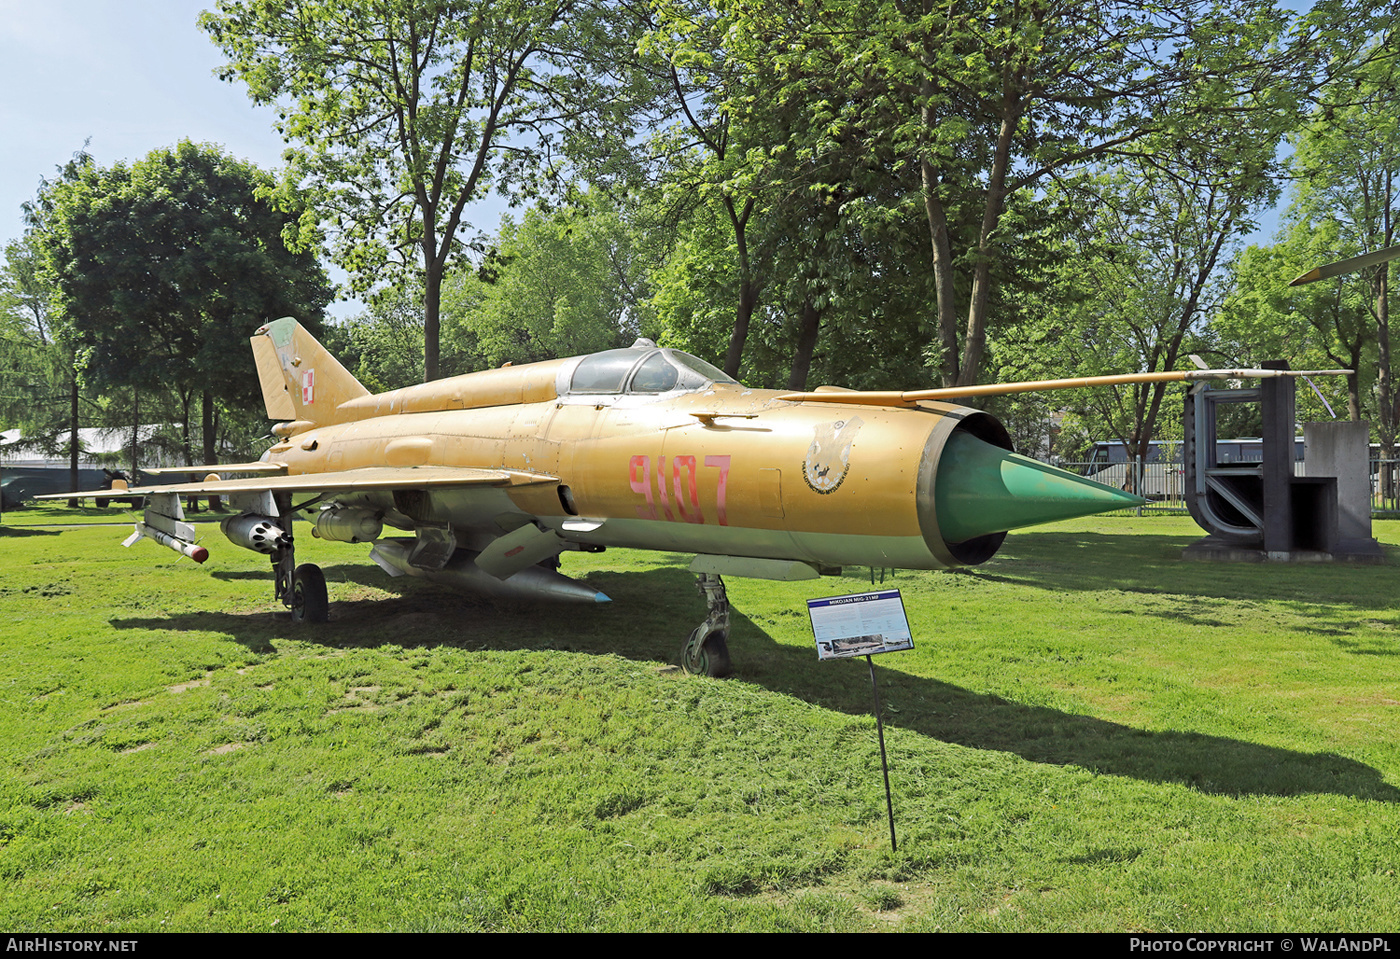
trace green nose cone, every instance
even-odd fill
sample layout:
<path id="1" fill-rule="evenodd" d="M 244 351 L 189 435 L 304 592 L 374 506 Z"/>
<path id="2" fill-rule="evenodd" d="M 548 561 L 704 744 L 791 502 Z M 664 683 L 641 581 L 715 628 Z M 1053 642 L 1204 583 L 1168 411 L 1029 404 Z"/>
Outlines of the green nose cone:
<path id="1" fill-rule="evenodd" d="M 948 543 L 959 543 L 983 535 L 1144 504 L 1146 500 L 994 446 L 960 431 L 948 439 L 938 466 L 935 493 L 937 519 L 942 536 Z"/>

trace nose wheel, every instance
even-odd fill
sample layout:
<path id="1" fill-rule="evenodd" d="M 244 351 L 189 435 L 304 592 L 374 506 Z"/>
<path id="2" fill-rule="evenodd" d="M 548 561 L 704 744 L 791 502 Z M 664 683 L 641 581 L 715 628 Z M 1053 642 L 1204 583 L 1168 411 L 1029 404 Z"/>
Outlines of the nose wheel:
<path id="1" fill-rule="evenodd" d="M 726 590 L 720 576 L 716 574 L 699 574 L 697 585 L 706 598 L 708 609 L 707 619 L 691 633 L 683 649 L 682 664 L 687 673 L 717 677 L 728 676 L 732 671 L 727 642 L 729 627 L 729 607 Z"/>

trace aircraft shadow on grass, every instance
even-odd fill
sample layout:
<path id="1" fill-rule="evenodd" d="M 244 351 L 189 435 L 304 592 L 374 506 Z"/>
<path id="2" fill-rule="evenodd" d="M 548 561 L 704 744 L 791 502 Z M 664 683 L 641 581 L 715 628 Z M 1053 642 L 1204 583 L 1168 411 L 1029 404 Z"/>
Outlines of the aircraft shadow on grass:
<path id="1" fill-rule="evenodd" d="M 1023 585 L 1064 592 L 1113 590 L 1159 594 L 1185 594 L 1205 599 L 1250 600 L 1280 600 L 1292 603 L 1374 609 L 1380 598 L 1391 596 L 1394 573 L 1391 566 L 1341 563 L 1232 563 L 1183 561 L 1182 550 L 1199 536 L 1039 532 L 1014 532 L 996 558 L 984 566 L 963 568 L 954 572 L 993 582 Z"/>
<path id="2" fill-rule="evenodd" d="M 47 536 L 58 535 L 63 531 L 55 529 L 24 528 L 9 526 L 0 526 L 0 538 L 16 538 L 38 536 Z"/>
<path id="3" fill-rule="evenodd" d="M 638 661 L 674 660 L 687 632 L 704 617 L 704 604 L 685 570 L 664 568 L 642 572 L 589 574 L 588 580 L 618 601 L 586 611 L 577 606 L 491 602 L 410 579 L 390 579 L 359 563 L 326 567 L 328 582 L 376 587 L 381 598 L 332 602 L 330 624 L 297 627 L 285 611 L 238 614 L 211 612 L 112 620 L 118 629 L 195 630 L 222 633 L 256 652 L 270 652 L 288 638 L 342 648 L 394 645 L 405 647 L 459 646 L 466 649 L 539 650 L 617 655 Z M 1333 753 L 1306 753 L 1222 737 L 1182 731 L 1153 732 L 1045 707 L 1027 705 L 898 670 L 894 656 L 879 665 L 883 701 L 898 712 L 886 711 L 886 723 L 950 744 L 1012 753 L 1032 762 L 1079 766 L 1098 773 L 1181 785 L 1210 794 L 1281 795 L 1324 793 L 1391 802 L 1400 800 L 1400 790 L 1385 783 L 1378 769 Z M 853 715 L 869 716 L 872 701 L 864 663 L 818 663 L 814 650 L 780 644 L 738 609 L 732 611 L 730 646 L 736 665 L 736 679 Z M 243 579 L 244 573 L 215 573 L 218 578 Z"/>
<path id="4" fill-rule="evenodd" d="M 957 569 L 951 573 L 984 581 L 1066 592 L 1119 592 L 1181 597 L 1168 608 L 1141 608 L 1135 614 L 1160 618 L 1169 623 L 1215 627 L 1227 625 L 1216 617 L 1210 601 L 1281 601 L 1301 618 L 1317 620 L 1312 624 L 1291 627 L 1297 631 L 1326 637 L 1338 648 L 1353 655 L 1400 656 L 1400 644 L 1372 637 L 1354 638 L 1354 630 L 1372 626 L 1379 606 L 1388 626 L 1400 625 L 1400 606 L 1392 588 L 1394 570 L 1390 563 L 1379 565 L 1339 563 L 1267 564 L 1182 561 L 1181 551 L 1194 537 L 1031 532 L 1016 534 L 1003 555 L 982 567 Z M 1356 611 L 1353 621 L 1338 621 L 1333 610 Z"/>

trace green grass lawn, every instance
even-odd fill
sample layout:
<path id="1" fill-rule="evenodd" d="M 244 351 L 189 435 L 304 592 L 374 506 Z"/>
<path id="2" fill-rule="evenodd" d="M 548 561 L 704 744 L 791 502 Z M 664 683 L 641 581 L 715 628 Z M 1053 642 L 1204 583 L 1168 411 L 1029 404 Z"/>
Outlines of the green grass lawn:
<path id="1" fill-rule="evenodd" d="M 99 508 L 90 500 L 81 502 L 77 508 L 69 509 L 61 500 L 52 505 L 46 502 L 32 502 L 19 509 L 6 509 L 0 519 L 0 527 L 15 529 L 79 525 L 132 524 L 141 517 L 141 509 L 131 509 L 124 501 Z M 231 514 L 226 508 L 216 513 L 209 511 L 202 500 L 199 512 L 187 510 L 187 519 L 193 522 L 215 521 Z"/>
<path id="2" fill-rule="evenodd" d="M 207 533 L 212 558 L 201 568 L 147 542 L 122 550 L 123 529 L 13 526 L 7 513 L 0 534 L 0 927 L 15 930 L 1388 930 L 1400 925 L 1400 609 L 1395 566 L 1195 564 L 1177 557 L 1200 532 L 1187 518 L 1084 519 L 1014 535 L 993 562 L 969 571 L 897 574 L 918 648 L 878 658 L 900 847 L 891 853 L 865 662 L 817 663 L 803 600 L 869 588 L 866 569 L 814 584 L 732 580 L 734 678 L 719 681 L 683 675 L 670 664 L 705 609 L 680 556 L 620 551 L 566 557 L 565 571 L 597 585 L 615 599 L 601 608 L 491 604 L 411 580 L 385 578 L 360 548 L 299 536 L 300 558 L 323 564 L 331 588 L 331 624 L 297 628 L 272 600 L 266 560 Z M 1382 542 L 1400 545 L 1400 521 L 1376 524 Z"/>

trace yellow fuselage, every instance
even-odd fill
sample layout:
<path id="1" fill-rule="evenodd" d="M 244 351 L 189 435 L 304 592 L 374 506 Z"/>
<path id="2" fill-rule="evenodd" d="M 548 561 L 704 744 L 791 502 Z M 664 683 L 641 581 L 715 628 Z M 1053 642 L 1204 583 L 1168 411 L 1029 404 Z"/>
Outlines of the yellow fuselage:
<path id="1" fill-rule="evenodd" d="M 573 543 L 800 560 L 816 564 L 938 568 L 964 561 L 939 536 L 934 506 L 937 462 L 949 434 L 965 423 L 985 433 L 996 421 L 974 410 L 936 403 L 913 410 L 781 401 L 778 393 L 722 383 L 688 394 L 550 395 L 562 360 L 510 370 L 493 370 L 346 403 L 355 420 L 300 432 L 271 449 L 267 457 L 287 464 L 289 473 L 323 473 L 378 466 L 432 466 L 493 468 L 559 478 L 557 483 L 443 491 L 356 492 L 331 499 L 382 511 L 386 523 L 406 530 L 423 523 L 446 524 L 468 539 L 499 536 L 528 517 Z M 497 399 L 526 400 L 485 406 Z"/>

